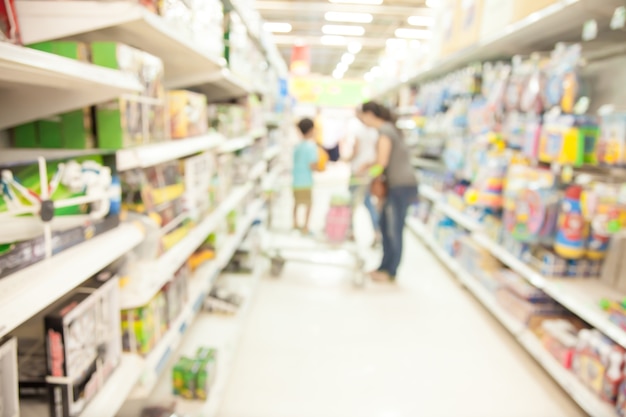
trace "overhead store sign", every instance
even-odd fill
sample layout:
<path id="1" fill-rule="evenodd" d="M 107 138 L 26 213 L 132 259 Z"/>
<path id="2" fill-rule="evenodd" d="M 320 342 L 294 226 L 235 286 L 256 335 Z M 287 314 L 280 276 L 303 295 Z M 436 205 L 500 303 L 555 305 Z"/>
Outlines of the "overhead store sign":
<path id="1" fill-rule="evenodd" d="M 365 101 L 367 91 L 365 82 L 360 80 L 337 80 L 332 78 L 320 77 L 316 78 L 310 77 L 292 77 L 290 80 L 290 93 L 297 102 L 305 104 L 314 104 L 326 107 L 354 107 Z"/>
<path id="2" fill-rule="evenodd" d="M 310 73 L 310 47 L 307 45 L 294 45 L 292 48 L 291 61 L 290 70 L 292 74 L 300 76 L 302 75 L 306 75 Z"/>

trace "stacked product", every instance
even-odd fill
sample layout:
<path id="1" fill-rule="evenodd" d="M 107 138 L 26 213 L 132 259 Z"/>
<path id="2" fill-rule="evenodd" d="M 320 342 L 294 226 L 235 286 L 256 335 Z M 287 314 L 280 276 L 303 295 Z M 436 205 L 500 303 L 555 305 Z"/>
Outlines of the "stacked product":
<path id="1" fill-rule="evenodd" d="M 27 165 L 2 169 L 2 177 L 0 181 L 0 228 L 2 232 L 0 239 L 0 277 L 6 276 L 43 259 L 46 255 L 46 245 L 51 244 L 51 254 L 55 254 L 114 228 L 119 225 L 120 203 L 119 179 L 105 163 L 105 158 L 98 156 L 90 156 L 77 159 Z M 52 239 L 48 243 L 44 238 L 44 216 L 52 230 Z M 46 205 L 42 200 L 42 187 L 46 187 L 54 206 Z M 42 172 L 46 173 L 46 178 L 39 178 Z"/>
<path id="2" fill-rule="evenodd" d="M 122 176 L 122 183 L 124 199 L 123 208 L 133 213 L 137 213 L 149 228 L 148 236 L 143 246 L 148 253 L 143 257 L 154 258 L 170 249 L 183 239 L 193 227 L 193 223 L 190 219 L 185 202 L 185 186 L 180 162 L 174 161 L 143 169 L 138 169 L 124 172 Z"/>
<path id="3" fill-rule="evenodd" d="M 205 95 L 183 90 L 176 90 L 174 91 L 168 91 L 168 103 L 171 128 L 170 131 L 172 139 L 179 139 L 203 135 L 207 133 L 208 129 L 207 99 Z"/>
<path id="4" fill-rule="evenodd" d="M 14 331 L 18 339 L 20 396 L 42 395 L 47 392 L 50 417 L 69 417 L 78 416 L 104 385 L 121 360 L 121 333 L 118 279 L 116 274 L 117 266 L 113 265 L 95 276 L 39 316 Z"/>
<path id="5" fill-rule="evenodd" d="M 158 343 L 180 315 L 188 300 L 188 282 L 190 275 L 189 267 L 185 264 L 177 271 L 172 280 L 165 285 L 153 298 L 147 305 L 131 309 L 123 310 L 121 314 L 122 344 L 124 351 L 135 353 L 142 355 L 148 355 Z"/>
<path id="6" fill-rule="evenodd" d="M 245 106 L 239 104 L 225 105 L 219 104 L 221 105 L 213 105 L 209 106 L 209 116 L 210 126 L 219 133 L 228 138 L 234 138 L 242 136 L 249 132 L 250 128 L 247 121 L 246 111 L 247 111 Z"/>
<path id="7" fill-rule="evenodd" d="M 198 222 L 212 211 L 216 206 L 216 196 L 212 179 L 216 174 L 216 158 L 214 154 L 207 152 L 198 155 L 183 159 L 181 163 L 183 167 L 183 172 L 185 184 L 185 191 L 184 198 L 186 210 L 193 221 Z"/>
<path id="8" fill-rule="evenodd" d="M 217 354 L 216 350 L 211 348 L 201 347 L 196 352 L 195 357 L 181 357 L 174 366 L 172 373 L 172 382 L 173 394 L 189 400 L 193 400 L 206 401 L 210 394 L 211 388 L 215 380 L 217 368 Z"/>
<path id="9" fill-rule="evenodd" d="M 112 42 L 96 42 L 89 44 L 73 41 L 48 41 L 28 46 L 35 49 L 129 73 L 138 78 L 144 87 L 142 92 L 128 95 L 118 99 L 89 108 L 81 109 L 48 118 L 31 122 L 13 128 L 13 143 L 15 147 L 41 148 L 90 149 L 94 148 L 109 149 L 119 149 L 169 139 L 169 130 L 167 126 L 167 106 L 163 84 L 163 64 L 160 59 L 147 53 L 125 45 Z"/>

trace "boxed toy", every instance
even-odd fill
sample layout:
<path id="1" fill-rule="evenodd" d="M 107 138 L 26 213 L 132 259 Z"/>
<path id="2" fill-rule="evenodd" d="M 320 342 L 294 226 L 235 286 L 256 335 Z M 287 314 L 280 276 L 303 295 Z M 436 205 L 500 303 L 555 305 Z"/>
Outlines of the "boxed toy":
<path id="1" fill-rule="evenodd" d="M 71 417 L 79 415 L 98 389 L 97 371 L 99 354 L 97 342 L 97 325 L 96 298 L 92 294 L 78 293 L 71 296 L 58 308 L 44 318 L 46 337 L 47 363 L 48 374 L 47 379 L 49 393 L 50 417 Z"/>
<path id="2" fill-rule="evenodd" d="M 98 375 L 100 381 L 106 381 L 121 361 L 122 347 L 119 283 L 117 271 L 122 264 L 114 264 L 105 269 L 83 284 L 78 291 L 92 294 L 95 298 L 96 318 L 96 326 L 97 330 L 95 336 L 99 354 L 98 363 Z"/>
<path id="3" fill-rule="evenodd" d="M 147 117 L 144 111 L 144 105 L 138 101 L 128 98 L 120 98 L 120 99 L 97 105 L 96 108 L 96 130 L 98 141 L 98 147 L 102 149 L 121 149 L 140 145 L 147 142 L 147 135 L 144 131 L 144 121 Z"/>
<path id="4" fill-rule="evenodd" d="M 110 230 L 119 224 L 119 188 L 117 184 L 117 178 L 111 175 L 111 169 L 103 164 L 103 158 L 99 155 L 58 162 L 50 162 L 41 167 L 50 179 L 48 186 L 53 201 L 64 201 L 65 207 L 53 209 L 51 223 L 52 231 L 51 249 L 54 254 Z M 45 258 L 45 247 L 43 233 L 43 223 L 38 213 L 40 209 L 39 195 L 41 188 L 39 163 L 2 170 L 2 186 L 0 190 L 0 228 L 3 232 L 0 236 L 0 277 L 10 274 Z M 89 204 L 73 198 L 92 197 L 94 202 Z"/>
<path id="5" fill-rule="evenodd" d="M 0 416 L 5 417 L 12 417 L 19 416 L 18 381 L 17 352 L 17 344 L 15 338 L 0 341 Z"/>
<path id="6" fill-rule="evenodd" d="M 92 108 L 86 108 L 27 123 L 16 127 L 12 129 L 13 145 L 20 148 L 53 148 L 76 149 L 90 149 L 95 148 L 95 142 Z"/>
<path id="7" fill-rule="evenodd" d="M 208 131 L 207 99 L 206 95 L 183 90 L 168 91 L 168 98 L 170 122 L 171 126 L 170 132 L 173 139 L 177 139 L 203 135 Z"/>
<path id="8" fill-rule="evenodd" d="M 191 219 L 198 221 L 211 211 L 216 204 L 215 197 L 212 186 L 212 180 L 216 166 L 216 162 L 214 154 L 207 152 L 199 155 L 184 159 L 181 163 L 183 168 L 185 183 L 185 193 L 184 197 L 185 205 Z"/>

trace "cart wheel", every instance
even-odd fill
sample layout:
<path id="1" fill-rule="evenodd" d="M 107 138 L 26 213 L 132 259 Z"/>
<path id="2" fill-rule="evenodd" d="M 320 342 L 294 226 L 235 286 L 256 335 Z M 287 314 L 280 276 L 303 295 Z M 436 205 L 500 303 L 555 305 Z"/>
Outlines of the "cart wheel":
<path id="1" fill-rule="evenodd" d="M 281 274 L 285 264 L 285 259 L 281 257 L 280 258 L 280 254 L 270 258 L 271 262 L 270 271 L 270 275 L 271 277 L 278 278 Z"/>
<path id="2" fill-rule="evenodd" d="M 360 289 L 364 288 L 366 283 L 366 274 L 363 272 L 357 272 L 355 275 L 353 282 L 354 287 Z"/>

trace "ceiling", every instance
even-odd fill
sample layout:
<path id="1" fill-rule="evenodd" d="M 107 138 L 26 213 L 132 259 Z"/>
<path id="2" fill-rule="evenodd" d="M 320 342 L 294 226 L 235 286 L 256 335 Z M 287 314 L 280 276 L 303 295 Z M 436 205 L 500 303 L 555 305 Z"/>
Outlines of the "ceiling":
<path id="1" fill-rule="evenodd" d="M 408 23 L 408 16 L 432 16 L 432 10 L 425 5 L 426 0 L 386 0 L 380 5 L 356 4 L 357 0 L 317 0 L 256 0 L 255 7 L 267 23 L 289 23 L 292 29 L 287 33 L 274 32 L 274 39 L 286 62 L 290 62 L 293 44 L 305 44 L 310 45 L 311 73 L 330 75 L 341 60 L 344 53 L 348 52 L 348 44 L 359 42 L 362 48 L 355 56 L 354 61 L 343 74 L 346 78 L 361 77 L 374 66 L 378 64 L 379 57 L 386 47 L 388 39 L 395 38 L 394 32 L 397 28 L 428 29 L 424 27 L 412 26 Z M 330 45 L 321 43 L 323 25 L 361 26 L 366 30 L 364 36 L 344 36 L 344 44 Z M 352 13 L 369 13 L 374 17 L 370 23 L 353 23 L 338 21 L 328 21 L 324 18 L 327 12 Z"/>

